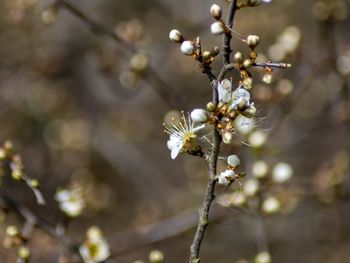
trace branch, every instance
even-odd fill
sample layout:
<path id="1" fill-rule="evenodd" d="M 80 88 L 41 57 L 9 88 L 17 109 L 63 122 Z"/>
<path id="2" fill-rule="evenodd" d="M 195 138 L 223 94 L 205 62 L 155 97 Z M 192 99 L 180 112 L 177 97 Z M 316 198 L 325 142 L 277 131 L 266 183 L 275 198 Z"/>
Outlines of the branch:
<path id="1" fill-rule="evenodd" d="M 226 26 L 231 30 L 227 33 L 224 36 L 223 45 L 224 43 L 223 58 L 223 66 L 219 74 L 218 79 L 220 81 L 223 79 L 227 71 L 227 67 L 226 67 L 230 62 L 230 55 L 232 51 L 231 47 L 231 43 L 232 35 L 231 31 L 233 27 L 233 23 L 235 14 L 237 9 L 238 9 L 237 4 L 237 0 L 232 0 L 230 3 L 228 17 L 227 15 Z"/>
<path id="2" fill-rule="evenodd" d="M 80 257 L 79 246 L 73 243 L 73 242 L 68 236 L 58 234 L 55 227 L 49 223 L 44 219 L 36 215 L 30 210 L 25 206 L 20 204 L 6 196 L 0 193 L 0 207 L 5 210 L 13 212 L 20 217 L 25 220 L 25 228 L 23 232 L 27 238 L 31 232 L 33 227 L 35 227 L 42 230 L 61 243 L 72 252 Z"/>

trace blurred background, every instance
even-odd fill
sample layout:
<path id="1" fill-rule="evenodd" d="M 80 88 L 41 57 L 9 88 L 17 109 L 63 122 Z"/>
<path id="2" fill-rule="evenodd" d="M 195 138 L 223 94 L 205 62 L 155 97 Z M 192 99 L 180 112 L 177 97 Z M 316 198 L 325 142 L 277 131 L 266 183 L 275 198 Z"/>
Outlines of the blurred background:
<path id="1" fill-rule="evenodd" d="M 221 43 L 221 37 L 210 35 L 210 25 L 214 21 L 209 12 L 210 4 L 219 4 L 226 11 L 229 3 L 223 0 L 213 1 L 155 0 L 145 1 L 67 0 L 89 17 L 80 16 L 65 6 L 56 11 L 49 0 L 2 0 L 0 6 L 0 142 L 11 140 L 22 157 L 26 174 L 39 180 L 47 205 L 39 206 L 29 188 L 6 177 L 2 178 L 1 193 L 24 205 L 54 225 L 65 220 L 55 199 L 57 189 L 78 187 L 82 193 L 84 208 L 80 216 L 69 221 L 66 234 L 78 244 L 83 242 L 87 229 L 93 225 L 99 226 L 107 239 L 116 262 L 148 261 L 150 251 L 157 249 L 164 253 L 165 262 L 186 262 L 197 222 L 197 212 L 207 182 L 207 165 L 203 159 L 183 155 L 172 161 L 166 145 L 168 137 L 163 131 L 162 123 L 178 116 L 180 110 L 189 111 L 194 108 L 203 107 L 212 99 L 209 82 L 194 60 L 181 54 L 179 47 L 168 39 L 169 30 L 177 27 L 188 40 L 200 35 L 205 50 Z M 202 262 L 252 262 L 259 251 L 269 249 L 273 262 L 316 262 L 339 263 L 349 262 L 350 236 L 350 183 L 349 179 L 350 91 L 349 0 L 310 0 L 302 1 L 284 0 L 240 10 L 235 17 L 234 28 L 242 35 L 256 34 L 260 36 L 261 42 L 257 49 L 260 61 L 288 62 L 294 66 L 289 69 L 275 69 L 271 85 L 263 83 L 264 68 L 253 69 L 254 82 L 253 97 L 258 110 L 254 129 L 264 133 L 267 140 L 255 147 L 249 134 L 238 132 L 234 145 L 224 145 L 220 157 L 236 153 L 249 180 L 257 175 L 252 168 L 257 160 L 263 160 L 268 175 L 281 161 L 293 176 L 283 184 L 263 182 L 258 201 L 273 195 L 279 200 L 258 213 L 262 217 L 250 212 L 256 201 L 243 180 L 230 187 L 218 187 L 211 214 L 212 221 L 207 230 L 201 253 Z M 58 241 L 38 229 L 33 233 L 30 243 L 32 262 L 57 262 L 69 253 Z M 0 239 L 4 240 L 6 225 L 22 225 L 16 214 L 9 213 L 0 225 Z M 16 261 L 17 249 L 0 247 L 0 261 L 6 263 Z M 120 36 L 125 47 L 90 22 L 95 21 Z M 239 39 L 234 38 L 233 49 L 247 55 L 249 50 Z M 213 72 L 218 73 L 222 63 L 220 58 L 214 63 Z M 229 73 L 235 82 L 239 80 L 237 73 Z"/>

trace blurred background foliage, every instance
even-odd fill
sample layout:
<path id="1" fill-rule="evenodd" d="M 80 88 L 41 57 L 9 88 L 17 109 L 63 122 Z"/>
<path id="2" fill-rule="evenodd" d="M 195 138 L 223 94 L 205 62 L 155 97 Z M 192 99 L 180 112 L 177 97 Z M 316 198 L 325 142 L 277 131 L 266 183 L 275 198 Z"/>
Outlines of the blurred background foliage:
<path id="1" fill-rule="evenodd" d="M 93 19 L 120 35 L 126 44 L 135 46 L 137 51 L 130 55 L 108 36 L 91 31 L 87 25 L 65 8 L 56 12 L 47 8 L 52 2 L 44 0 L 2 0 L 0 6 L 0 141 L 11 140 L 22 157 L 27 174 L 40 180 L 47 205 L 38 207 L 31 192 L 24 186 L 3 178 L 1 192 L 24 204 L 53 224 L 63 219 L 54 197 L 57 189 L 79 185 L 83 192 L 85 207 L 81 216 L 70 222 L 67 234 L 79 244 L 83 241 L 86 229 L 92 225 L 99 225 L 104 233 L 117 262 L 132 262 L 138 259 L 147 261 L 149 250 L 157 248 L 165 254 L 166 262 L 186 262 L 197 216 L 197 208 L 201 200 L 207 177 L 206 162 L 194 157 L 184 156 L 172 161 L 166 145 L 167 136 L 163 132 L 162 123 L 179 114 L 179 110 L 189 111 L 210 101 L 211 91 L 206 77 L 195 62 L 182 54 L 177 46 L 169 41 L 168 32 L 176 27 L 188 38 L 201 37 L 202 45 L 208 49 L 221 43 L 221 37 L 212 36 L 209 29 L 212 19 L 208 11 L 212 1 L 156 0 L 144 1 L 70 0 L 73 4 Z M 293 67 L 286 70 L 273 70 L 274 81 L 270 86 L 262 83 L 263 69 L 254 70 L 254 97 L 259 112 L 256 121 L 259 128 L 270 135 L 265 145 L 257 153 L 244 144 L 239 134 L 233 146 L 224 146 L 222 156 L 232 153 L 238 154 L 245 170 L 250 173 L 252 152 L 271 166 L 282 160 L 292 165 L 295 174 L 286 187 L 282 189 L 284 203 L 293 205 L 287 211 L 268 217 L 265 222 L 268 244 L 274 262 L 315 262 L 346 263 L 350 247 L 349 174 L 350 91 L 349 0 L 310 0 L 302 1 L 284 0 L 254 8 L 238 11 L 233 27 L 242 35 L 255 34 L 260 35 L 261 43 L 257 49 L 260 59 L 292 63 Z M 257 252 L 255 220 L 243 209 L 223 204 L 221 197 L 233 191 L 228 188 L 219 188 L 212 213 L 212 219 L 202 249 L 202 262 L 236 262 L 241 259 L 251 260 Z M 65 249 L 55 240 L 39 230 L 34 233 L 30 244 L 33 262 L 56 262 Z M 0 248 L 0 262 L 14 262 L 17 250 Z M 6 224 L 21 225 L 13 214 L 9 214 L 0 228 L 0 238 L 4 240 Z M 233 48 L 247 54 L 247 48 L 235 38 Z M 225 0 L 218 0 L 224 11 L 228 4 Z M 220 68 L 220 59 L 214 67 L 215 74 Z M 150 64 L 155 71 L 146 71 Z M 238 184 L 236 191 L 243 191 Z"/>

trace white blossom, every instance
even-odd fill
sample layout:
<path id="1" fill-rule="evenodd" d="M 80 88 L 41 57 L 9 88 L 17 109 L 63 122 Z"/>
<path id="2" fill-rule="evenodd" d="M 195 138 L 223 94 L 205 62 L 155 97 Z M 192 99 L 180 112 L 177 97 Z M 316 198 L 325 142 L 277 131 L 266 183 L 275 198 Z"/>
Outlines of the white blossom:
<path id="1" fill-rule="evenodd" d="M 264 212 L 269 214 L 277 212 L 280 208 L 281 206 L 280 202 L 276 197 L 270 196 L 264 200 L 262 205 L 262 209 Z"/>
<path id="2" fill-rule="evenodd" d="M 105 261 L 110 255 L 110 251 L 109 246 L 107 242 L 103 236 L 102 233 L 98 227 L 93 226 L 89 228 L 87 232 L 86 239 L 83 244 L 79 249 L 79 251 L 83 259 L 84 263 L 97 263 Z"/>
<path id="3" fill-rule="evenodd" d="M 71 190 L 64 189 L 62 190 L 58 190 L 54 198 L 58 201 L 60 209 L 68 216 L 71 217 L 76 217 L 80 215 L 85 205 L 85 203 L 83 199 L 82 192 L 80 188 L 75 188 Z"/>
<path id="4" fill-rule="evenodd" d="M 222 103 L 227 103 L 231 100 L 232 86 L 232 82 L 227 79 L 225 79 L 218 83 L 218 88 L 217 86 L 218 91 L 218 95 L 219 101 L 224 102 Z"/>
<path id="5" fill-rule="evenodd" d="M 260 160 L 255 162 L 252 167 L 252 172 L 254 176 L 258 178 L 262 178 L 265 177 L 268 171 L 268 166 L 266 162 Z"/>
<path id="6" fill-rule="evenodd" d="M 259 130 L 257 130 L 253 132 L 249 135 L 248 141 L 249 143 L 252 147 L 258 148 L 265 144 L 267 137 L 266 133 L 263 132 Z"/>
<path id="7" fill-rule="evenodd" d="M 292 177 L 293 173 L 293 168 L 287 163 L 280 162 L 275 165 L 272 171 L 272 180 L 276 183 L 283 183 L 287 181 Z"/>
<path id="8" fill-rule="evenodd" d="M 235 126 L 237 131 L 242 134 L 245 135 L 249 134 L 255 127 L 255 122 L 254 118 L 248 118 L 244 116 L 240 115 L 235 119 Z"/>
<path id="9" fill-rule="evenodd" d="M 248 196 L 253 196 L 258 192 L 260 185 L 258 180 L 256 179 L 250 179 L 246 180 L 243 186 L 243 192 Z"/>
<path id="10" fill-rule="evenodd" d="M 195 128 L 194 124 L 189 115 L 187 120 L 182 112 L 182 117 L 180 121 L 176 123 L 174 123 L 169 127 L 165 125 L 166 131 L 169 135 L 169 139 L 167 142 L 167 146 L 171 153 L 171 159 L 175 159 L 178 155 L 184 148 L 184 147 L 192 144 L 197 136 L 195 133 L 206 126 L 203 124 L 196 127 Z"/>

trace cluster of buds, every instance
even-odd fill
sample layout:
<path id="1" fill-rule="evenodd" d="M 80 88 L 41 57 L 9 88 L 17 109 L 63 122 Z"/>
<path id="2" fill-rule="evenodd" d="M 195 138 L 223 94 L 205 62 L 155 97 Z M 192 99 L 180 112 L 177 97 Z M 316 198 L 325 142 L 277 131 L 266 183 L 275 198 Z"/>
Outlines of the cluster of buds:
<path id="1" fill-rule="evenodd" d="M 254 162 L 252 169 L 252 176 L 248 179 L 245 180 L 242 190 L 234 192 L 230 194 L 222 196 L 218 202 L 224 206 L 238 206 L 243 207 L 247 205 L 249 207 L 250 204 L 257 204 L 259 205 L 258 209 L 265 215 L 275 214 L 281 210 L 283 202 L 283 193 L 278 194 L 279 186 L 289 181 L 293 174 L 293 169 L 289 164 L 281 162 L 274 165 L 271 171 L 267 163 L 261 160 Z"/>
<path id="2" fill-rule="evenodd" d="M 212 34 L 215 35 L 230 34 L 230 30 L 229 29 L 226 25 L 224 21 L 222 19 L 222 11 L 220 6 L 216 4 L 213 4 L 210 8 L 210 12 L 212 16 L 216 21 L 213 23 L 211 25 L 210 29 Z"/>
<path id="3" fill-rule="evenodd" d="M 237 172 L 238 167 L 239 169 L 240 164 L 240 160 L 237 155 L 229 155 L 227 159 L 227 165 L 226 169 L 217 176 L 218 182 L 220 184 L 225 186 L 229 186 L 230 184 L 236 180 L 245 176 L 245 173 L 241 173 Z"/>
<path id="4" fill-rule="evenodd" d="M 38 179 L 32 179 L 24 173 L 24 168 L 21 156 L 17 153 L 16 153 L 13 145 L 11 141 L 6 141 L 0 149 L 0 153 L 1 171 L 0 175 L 3 175 L 9 173 L 13 179 L 17 181 L 21 181 L 27 184 L 31 188 L 35 195 L 39 204 L 45 204 L 45 201 L 39 189 L 40 185 Z"/>
<path id="5" fill-rule="evenodd" d="M 26 244 L 27 238 L 23 236 L 22 235 L 16 226 L 12 225 L 6 227 L 6 233 L 3 244 L 6 249 L 10 249 L 16 247 L 18 247 L 18 257 L 25 262 L 29 262 L 30 254 L 30 250 Z"/>
<path id="6" fill-rule="evenodd" d="M 193 41 L 185 39 L 178 29 L 174 29 L 170 31 L 169 36 L 170 40 L 176 43 L 177 43 L 181 44 L 180 49 L 182 53 L 188 56 L 192 56 L 195 60 L 199 61 L 201 64 L 206 65 L 210 65 L 215 59 L 215 58 L 219 53 L 219 48 L 215 45 L 211 50 L 203 51 L 202 51 L 200 38 L 196 37 Z"/>

